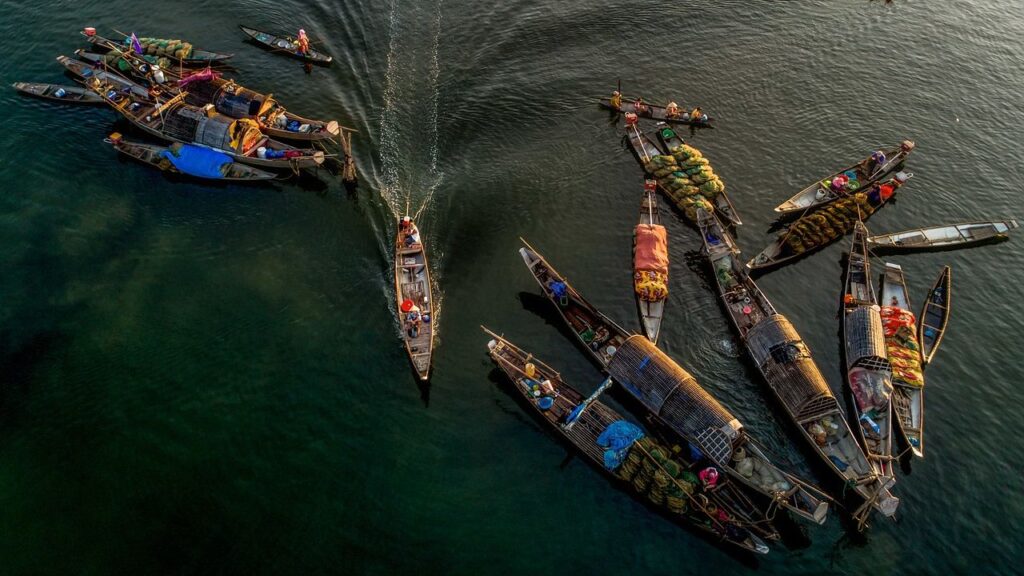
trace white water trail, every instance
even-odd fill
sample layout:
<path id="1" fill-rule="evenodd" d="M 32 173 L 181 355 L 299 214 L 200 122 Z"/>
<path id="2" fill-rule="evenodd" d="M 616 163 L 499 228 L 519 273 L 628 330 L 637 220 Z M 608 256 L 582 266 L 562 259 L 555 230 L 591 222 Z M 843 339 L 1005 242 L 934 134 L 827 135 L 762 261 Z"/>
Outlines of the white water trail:
<path id="1" fill-rule="evenodd" d="M 398 4 L 398 0 L 391 0 L 389 14 L 389 45 L 385 78 L 385 87 L 383 96 L 384 104 L 381 119 L 381 154 L 383 178 L 380 194 L 396 219 L 403 212 L 408 201 L 408 193 L 402 194 L 398 165 L 400 158 L 398 143 L 400 139 L 398 128 L 400 120 L 396 118 L 398 110 L 398 85 L 397 72 Z"/>
<path id="2" fill-rule="evenodd" d="M 430 174 L 433 180 L 427 187 L 427 192 L 416 213 L 417 218 L 429 204 L 431 199 L 443 180 L 444 174 L 438 170 L 439 148 L 439 140 L 440 72 L 439 53 L 442 22 L 442 12 L 443 0 L 438 0 L 435 11 L 433 40 L 431 50 L 430 82 L 431 86 L 430 150 Z"/>

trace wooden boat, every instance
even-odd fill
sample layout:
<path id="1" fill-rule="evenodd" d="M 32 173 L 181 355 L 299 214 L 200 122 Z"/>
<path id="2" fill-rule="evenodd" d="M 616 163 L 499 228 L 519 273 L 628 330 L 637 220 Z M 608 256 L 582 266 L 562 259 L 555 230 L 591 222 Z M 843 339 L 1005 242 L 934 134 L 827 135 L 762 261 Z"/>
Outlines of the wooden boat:
<path id="1" fill-rule="evenodd" d="M 752 440 L 738 420 L 702 388 L 691 375 L 662 352 L 646 336 L 628 334 L 587 302 L 534 250 L 525 242 L 520 254 L 547 296 L 591 355 L 605 371 L 648 411 L 659 428 L 700 451 L 709 463 L 724 471 L 735 481 L 764 496 L 769 508 L 777 503 L 800 516 L 818 523 L 823 522 L 828 510 L 819 490 L 776 467 L 759 445 Z M 757 476 L 747 473 L 747 466 L 758 471 Z"/>
<path id="2" fill-rule="evenodd" d="M 91 91 L 80 86 L 71 86 L 43 83 L 14 82 L 11 86 L 20 93 L 39 98 L 67 104 L 104 104 L 103 99 Z"/>
<path id="3" fill-rule="evenodd" d="M 315 64 L 328 65 L 334 60 L 331 56 L 311 48 L 308 53 L 303 54 L 297 50 L 297 41 L 292 37 L 274 34 L 257 30 L 243 25 L 239 25 L 240 29 L 257 44 L 272 51 Z"/>
<path id="4" fill-rule="evenodd" d="M 893 478 L 892 425 L 891 395 L 892 391 L 892 370 L 888 360 L 880 312 L 871 280 L 869 259 L 866 242 L 867 228 L 859 221 L 855 228 L 845 276 L 841 302 L 842 337 L 845 362 L 845 376 L 856 423 L 855 428 L 862 446 L 876 474 L 885 478 Z"/>
<path id="5" fill-rule="evenodd" d="M 900 500 L 891 495 L 875 473 L 850 428 L 843 411 L 813 358 L 810 350 L 787 318 L 778 312 L 743 267 L 739 249 L 725 227 L 713 214 L 700 211 L 699 224 L 704 243 L 703 251 L 710 263 L 720 299 L 748 354 L 777 400 L 809 446 L 845 486 L 851 486 L 867 503 L 887 516 L 893 516 Z"/>
<path id="6" fill-rule="evenodd" d="M 742 221 L 726 191 L 723 191 L 715 196 L 713 200 L 714 207 L 718 212 L 719 218 L 723 218 L 733 225 L 742 225 Z M 673 155 L 673 150 L 685 143 L 683 139 L 671 128 L 667 126 L 661 126 L 657 132 L 657 138 L 661 145 L 662 154 Z"/>
<path id="7" fill-rule="evenodd" d="M 898 190 L 914 174 L 901 172 L 879 186 L 879 192 L 860 193 L 845 198 L 817 212 L 802 216 L 779 233 L 776 240 L 747 263 L 749 269 L 757 271 L 766 271 L 807 256 L 833 243 L 853 230 L 856 222 L 865 221 L 892 198 Z"/>
<path id="8" fill-rule="evenodd" d="M 657 183 L 651 179 L 645 182 L 643 199 L 641 203 L 639 224 L 634 230 L 633 240 L 634 276 L 634 295 L 636 299 L 641 323 L 645 334 L 652 342 L 657 343 L 667 298 L 668 274 L 667 234 L 658 214 Z M 642 244 L 645 254 L 664 255 L 663 270 L 648 270 L 648 266 L 640 269 L 637 257 L 638 244 Z M 651 294 L 641 295 L 643 283 L 648 281 L 659 282 L 663 280 L 665 294 L 659 298 Z M 652 274 L 663 274 L 663 278 L 648 278 Z"/>
<path id="9" fill-rule="evenodd" d="M 94 78 L 108 85 L 113 89 L 123 93 L 128 92 L 136 97 L 146 99 L 150 98 L 149 90 L 145 87 L 129 80 L 118 74 L 95 67 L 88 63 L 61 55 L 55 59 L 70 73 L 85 82 L 91 82 Z M 101 102 L 105 102 L 101 95 L 86 87 L 89 92 L 100 98 Z"/>
<path id="10" fill-rule="evenodd" d="M 564 381 L 557 371 L 495 333 L 483 329 L 492 338 L 488 343 L 488 353 L 494 363 L 511 381 L 520 398 L 541 421 L 563 441 L 570 445 L 593 466 L 600 470 L 619 487 L 637 497 L 669 519 L 750 552 L 764 555 L 770 549 L 757 532 L 767 533 L 774 539 L 778 534 L 769 528 L 762 528 L 746 514 L 750 511 L 734 505 L 731 496 L 746 500 L 725 484 L 712 490 L 705 490 L 697 478 L 699 468 L 648 436 L 637 426 L 596 397 L 587 398 Z M 606 459 L 607 443 L 600 437 L 613 425 L 641 436 L 619 451 L 615 467 L 610 467 Z M 655 475 L 668 482 L 663 488 L 652 481 Z"/>
<path id="11" fill-rule="evenodd" d="M 586 300 L 536 251 L 526 241 L 521 239 L 525 246 L 518 251 L 545 295 L 554 303 L 560 315 L 577 337 L 577 342 L 584 347 L 602 369 L 606 368 L 616 350 L 631 334 L 600 312 Z"/>
<path id="12" fill-rule="evenodd" d="M 186 173 L 177 168 L 168 157 L 183 147 L 193 146 L 179 143 L 174 143 L 169 146 L 162 146 L 137 142 L 130 142 L 123 139 L 120 134 L 114 133 L 108 140 L 118 152 L 126 156 L 152 166 L 163 171 L 180 174 Z M 276 179 L 276 174 L 255 168 L 232 160 L 226 156 L 227 161 L 219 167 L 221 176 L 212 179 L 230 181 L 262 181 Z M 187 174 L 198 177 L 205 177 L 194 173 Z"/>
<path id="13" fill-rule="evenodd" d="M 909 294 L 901 266 L 887 262 L 885 270 L 880 276 L 881 311 L 889 361 L 893 372 L 892 380 L 893 384 L 892 405 L 897 431 L 906 445 L 918 459 L 924 456 L 924 390 L 925 380 L 922 371 L 920 347 L 917 338 L 917 324 L 911 309 Z"/>
<path id="14" fill-rule="evenodd" d="M 172 56 L 165 56 L 175 64 L 190 67 L 204 67 L 216 64 L 221 64 L 230 59 L 234 55 L 214 52 L 193 48 L 190 55 L 185 58 L 176 58 Z M 97 34 L 92 30 L 86 29 L 82 33 L 86 40 L 97 47 L 101 51 L 109 50 L 111 45 L 129 47 L 129 39 L 125 38 L 123 42 L 117 42 Z M 145 43 L 146 38 L 140 38 L 141 42 Z M 147 55 L 156 56 L 155 51 L 150 55 L 147 51 Z"/>
<path id="15" fill-rule="evenodd" d="M 102 82 L 98 77 L 88 81 L 89 88 L 102 96 L 107 103 L 139 129 L 160 139 L 188 144 L 195 144 L 222 152 L 241 162 L 259 167 L 296 170 L 314 167 L 322 163 L 325 157 L 322 150 L 300 149 L 269 138 L 262 134 L 254 121 L 247 119 L 232 119 L 205 107 L 201 108 L 184 103 L 185 92 L 165 101 L 139 98 L 131 92 L 125 93 L 120 91 L 113 85 Z"/>
<path id="16" fill-rule="evenodd" d="M 249 118 L 257 121 L 262 132 L 271 137 L 297 141 L 333 140 L 340 135 L 340 127 L 336 121 L 322 121 L 305 118 L 288 111 L 271 95 L 265 95 L 241 86 L 234 81 L 214 75 L 208 80 L 188 80 L 189 76 L 196 79 L 196 74 L 185 74 L 186 103 L 197 106 L 212 104 L 218 112 L 233 118 Z M 184 91 L 180 86 L 183 77 L 174 70 L 162 70 L 166 82 L 158 83 L 154 80 L 147 61 L 130 52 L 122 51 L 115 44 L 107 54 L 76 51 L 78 58 L 91 63 L 107 66 L 106 70 L 128 75 L 134 82 L 174 94 Z M 123 59 L 130 64 L 124 73 L 114 64 L 119 59 Z"/>
<path id="17" fill-rule="evenodd" d="M 398 320 L 405 346 L 415 370 L 421 380 L 428 380 L 429 376 L 434 339 L 432 298 L 429 268 L 424 246 L 418 229 L 412 220 L 405 220 L 407 228 L 403 228 L 403 220 L 399 219 L 395 247 L 395 282 Z M 402 309 L 405 302 L 410 302 L 413 307 L 409 310 Z"/>
<path id="18" fill-rule="evenodd" d="M 1004 221 L 980 222 L 970 222 L 941 226 L 914 229 L 882 235 L 876 235 L 868 238 L 869 247 L 875 252 L 898 253 L 962 248 L 1008 240 L 1010 230 L 1018 228 L 1018 224 L 1014 219 Z"/>
<path id="19" fill-rule="evenodd" d="M 634 99 L 623 98 L 621 107 L 617 108 L 612 105 L 610 98 L 602 98 L 598 100 L 602 107 L 622 114 L 629 113 L 636 113 L 639 117 L 661 122 L 686 125 L 698 128 L 715 128 L 712 124 L 714 118 L 709 118 L 706 122 L 702 121 L 694 121 L 690 119 L 687 112 L 685 118 L 683 115 L 671 117 L 667 115 L 665 107 L 653 104 L 644 103 L 641 111 L 637 112 Z"/>
<path id="20" fill-rule="evenodd" d="M 874 153 L 856 164 L 843 169 L 822 180 L 813 183 L 774 209 L 776 213 L 784 215 L 795 214 L 816 209 L 840 198 L 863 190 L 886 176 L 900 167 L 914 148 L 914 142 L 905 139 L 900 145 L 881 149 L 885 157 L 880 163 L 873 160 Z M 830 186 L 832 180 L 841 175 L 846 175 L 850 181 L 858 184 L 840 191 L 833 190 Z"/>
<path id="21" fill-rule="evenodd" d="M 918 339 L 921 345 L 922 359 L 923 366 L 931 363 L 941 343 L 948 324 L 951 307 L 951 268 L 946 266 L 931 289 L 919 316 Z"/>
<path id="22" fill-rule="evenodd" d="M 642 167 L 654 156 L 662 154 L 660 149 L 648 135 L 639 130 L 638 126 L 634 123 L 627 123 L 626 130 L 628 139 L 635 156 Z"/>

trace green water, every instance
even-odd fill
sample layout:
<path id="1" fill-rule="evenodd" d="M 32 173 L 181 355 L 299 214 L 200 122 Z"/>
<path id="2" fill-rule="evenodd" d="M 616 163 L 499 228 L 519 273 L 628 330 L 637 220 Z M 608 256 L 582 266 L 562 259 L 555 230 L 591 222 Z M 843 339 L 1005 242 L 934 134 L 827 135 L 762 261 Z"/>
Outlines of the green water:
<path id="1" fill-rule="evenodd" d="M 478 325 L 485 324 L 547 360 L 583 391 L 597 386 L 602 377 L 533 298 L 536 288 L 516 252 L 520 235 L 544 253 L 595 305 L 628 327 L 638 329 L 630 276 L 631 235 L 641 191 L 640 170 L 621 144 L 622 128 L 591 103 L 621 79 L 626 92 L 704 106 L 720 123 L 693 138 L 725 181 L 745 223 L 738 238 L 748 256 L 768 244 L 771 207 L 811 181 L 883 144 L 914 139 L 913 180 L 869 224 L 877 232 L 970 219 L 1020 217 L 1021 146 L 1024 135 L 1024 4 L 1004 0 L 696 3 L 519 0 L 494 4 L 447 0 L 359 2 L 207 2 L 154 6 L 120 0 L 42 3 L 13 0 L 0 21 L 0 81 L 62 81 L 56 56 L 82 46 L 81 26 L 185 38 L 206 49 L 236 53 L 237 78 L 305 115 L 334 118 L 361 131 L 355 142 L 362 185 L 348 194 L 335 177 L 258 188 L 173 181 L 140 165 L 121 161 L 101 139 L 118 126 L 110 110 L 60 108 L 0 91 L 5 118 L 0 160 L 0 574 L 738 574 L 754 566 L 656 516 L 569 454 L 497 384 Z M 941 352 L 928 371 L 927 455 L 895 488 L 903 503 L 897 524 L 878 519 L 864 537 L 852 537 L 836 519 L 807 529 L 807 547 L 777 547 L 755 567 L 764 574 L 911 574 L 1016 573 L 1024 506 L 1020 472 L 1021 334 L 1017 311 L 1024 266 L 1019 240 L 973 251 L 901 257 L 916 307 L 944 263 L 954 268 L 954 312 Z M 794 470 L 816 477 L 789 426 L 740 351 L 697 257 L 698 234 L 670 215 L 672 287 L 661 344 Z M 440 328 L 431 386 L 417 387 L 394 326 L 389 251 L 394 216 L 408 202 L 420 215 L 434 269 Z M 759 281 L 778 309 L 795 322 L 833 387 L 840 391 L 836 310 L 842 242 Z M 337 61 L 305 75 L 300 64 L 242 43 L 237 23 L 272 29 L 305 28 Z"/>

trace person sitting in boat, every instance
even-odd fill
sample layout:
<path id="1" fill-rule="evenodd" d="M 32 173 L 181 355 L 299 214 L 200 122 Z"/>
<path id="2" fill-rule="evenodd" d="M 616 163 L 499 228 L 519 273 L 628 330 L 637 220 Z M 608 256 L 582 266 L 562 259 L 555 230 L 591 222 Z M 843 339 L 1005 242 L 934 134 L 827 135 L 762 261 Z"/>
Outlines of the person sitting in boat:
<path id="1" fill-rule="evenodd" d="M 634 102 L 634 109 L 637 114 L 640 115 L 646 114 L 648 109 L 647 105 L 643 101 L 642 97 L 637 97 Z"/>
<path id="2" fill-rule="evenodd" d="M 666 107 L 666 117 L 671 118 L 675 118 L 679 116 L 680 112 L 679 107 L 677 103 L 671 100 Z"/>
<path id="3" fill-rule="evenodd" d="M 297 44 L 297 51 L 301 54 L 308 55 L 310 51 L 310 45 L 308 37 L 304 29 L 300 29 L 298 33 Z"/>
<path id="4" fill-rule="evenodd" d="M 419 232 L 409 216 L 404 216 L 400 223 L 400 230 L 403 236 L 403 242 L 407 248 L 419 243 Z"/>
<path id="5" fill-rule="evenodd" d="M 697 122 L 701 119 L 703 114 L 702 110 L 699 106 L 696 107 L 690 112 L 689 117 L 690 121 Z"/>
<path id="6" fill-rule="evenodd" d="M 622 97 L 620 92 L 616 90 L 617 91 L 613 91 L 612 97 L 610 99 L 610 105 L 616 110 L 620 110 L 621 108 Z"/>
<path id="7" fill-rule="evenodd" d="M 406 316 L 406 328 L 408 335 L 412 338 L 416 338 L 420 329 L 421 323 L 422 322 L 420 308 L 414 304 Z"/>

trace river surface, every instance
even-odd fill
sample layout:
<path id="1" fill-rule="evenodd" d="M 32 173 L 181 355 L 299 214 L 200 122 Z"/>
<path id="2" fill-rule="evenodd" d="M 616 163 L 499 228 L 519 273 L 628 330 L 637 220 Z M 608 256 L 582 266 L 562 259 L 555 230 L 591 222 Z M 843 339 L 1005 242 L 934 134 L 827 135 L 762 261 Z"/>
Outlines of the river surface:
<path id="1" fill-rule="evenodd" d="M 703 106 L 719 125 L 692 138 L 724 180 L 744 221 L 738 239 L 748 257 L 770 242 L 771 208 L 814 179 L 906 137 L 918 143 L 908 167 L 915 177 L 868 225 L 876 232 L 971 219 L 1020 218 L 1024 121 L 1024 2 L 1006 0 L 634 2 L 517 0 L 495 3 L 460 0 L 140 2 L 7 0 L 0 24 L 0 81 L 66 81 L 54 58 L 81 46 L 81 26 L 187 39 L 206 49 L 235 53 L 236 78 L 306 116 L 333 118 L 353 128 L 361 185 L 351 194 L 330 174 L 266 187 L 218 186 L 173 179 L 118 157 L 102 138 L 122 126 L 111 110 L 63 108 L 0 91 L 5 126 L 0 159 L 0 574 L 725 574 L 916 574 L 1019 573 L 1024 507 L 1020 306 L 1024 273 L 1021 239 L 968 251 L 901 257 L 916 308 L 945 263 L 954 267 L 954 308 L 949 332 L 927 378 L 927 454 L 895 488 L 902 502 L 898 523 L 876 518 L 865 536 L 853 536 L 837 518 L 806 528 L 808 543 L 774 549 L 755 565 L 657 516 L 560 445 L 500 384 L 487 357 L 482 323 L 539 355 L 585 392 L 600 384 L 601 374 L 560 329 L 517 254 L 520 236 L 531 242 L 604 312 L 631 329 L 639 329 L 631 285 L 631 237 L 643 185 L 639 167 L 622 145 L 623 128 L 593 103 L 621 83 L 627 93 Z M 673 276 L 662 345 L 796 472 L 821 478 L 740 349 L 697 254 L 700 236 L 667 209 Z M 390 248 L 395 218 L 407 205 L 419 214 L 434 272 L 439 333 L 432 382 L 418 387 L 395 328 Z M 844 241 L 758 281 L 778 308 L 794 321 L 836 392 L 841 392 L 836 312 Z M 337 62 L 306 74 L 299 63 L 243 43 L 238 23 L 275 30 L 305 29 Z"/>

